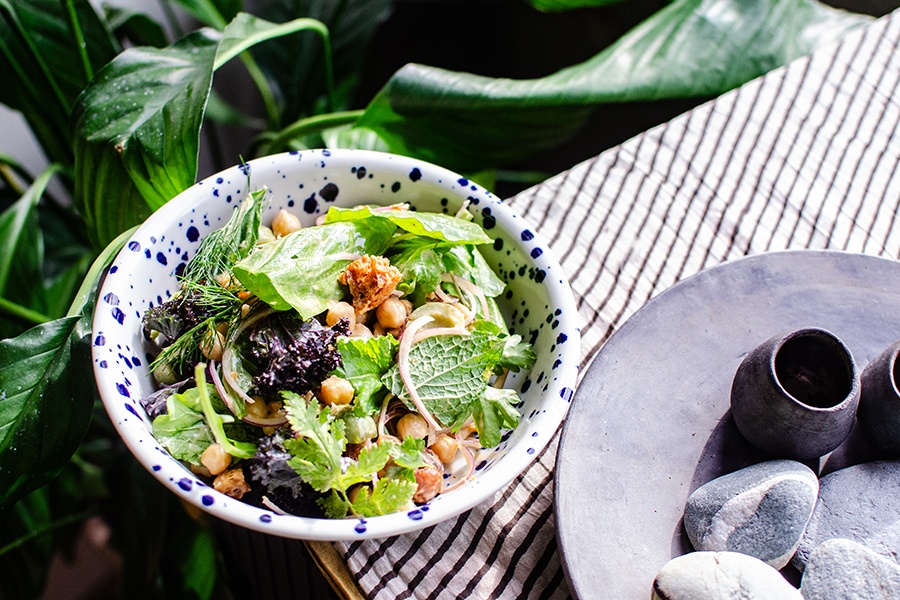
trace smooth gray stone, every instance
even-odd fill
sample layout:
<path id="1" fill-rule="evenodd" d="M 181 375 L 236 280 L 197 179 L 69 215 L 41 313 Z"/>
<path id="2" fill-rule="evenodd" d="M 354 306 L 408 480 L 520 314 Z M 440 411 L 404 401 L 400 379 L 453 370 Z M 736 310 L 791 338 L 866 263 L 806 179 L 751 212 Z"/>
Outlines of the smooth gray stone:
<path id="1" fill-rule="evenodd" d="M 858 543 L 848 539 L 834 538 L 819 545 L 810 556 L 801 581 L 801 594 L 807 600 L 888 600 L 900 597 L 900 565 Z"/>
<path id="2" fill-rule="evenodd" d="M 661 568 L 654 581 L 651 600 L 802 600 L 802 595 L 776 570 L 760 560 L 744 554 L 732 552 L 704 552 L 686 554 L 672 559 Z"/>
<path id="3" fill-rule="evenodd" d="M 865 539 L 862 543 L 864 546 L 877 553 L 896 562 L 900 563 L 900 520 L 872 536 Z"/>
<path id="4" fill-rule="evenodd" d="M 815 507 L 819 488 L 817 476 L 810 468 L 799 462 L 791 460 L 772 460 L 750 466 L 712 480 L 695 490 L 687 500 L 684 518 L 685 529 L 695 549 L 706 551 L 735 551 L 755 557 L 777 569 L 784 567 L 791 559 L 801 539 Z"/>
<path id="5" fill-rule="evenodd" d="M 877 551 L 891 542 L 888 529 L 896 527 L 900 520 L 900 461 L 890 460 L 860 464 L 835 471 L 821 478 L 819 488 L 819 500 L 791 563 L 802 572 L 813 550 L 820 544 L 830 539 L 841 538 L 849 539 L 865 545 L 869 539 L 877 542 L 872 549 Z"/>

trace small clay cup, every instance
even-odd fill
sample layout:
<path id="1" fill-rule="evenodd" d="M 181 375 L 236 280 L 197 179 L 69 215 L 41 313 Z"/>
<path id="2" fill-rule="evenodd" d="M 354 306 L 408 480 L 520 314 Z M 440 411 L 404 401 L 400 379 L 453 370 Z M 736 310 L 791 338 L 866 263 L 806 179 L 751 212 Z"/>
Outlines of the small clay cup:
<path id="1" fill-rule="evenodd" d="M 754 446 L 780 457 L 803 460 L 821 457 L 838 447 L 848 436 L 854 424 L 860 396 L 860 378 L 853 357 L 843 342 L 832 333 L 823 329 L 809 327 L 782 333 L 774 336 L 750 352 L 738 367 L 732 383 L 731 406 L 733 417 L 739 431 Z"/>
<path id="2" fill-rule="evenodd" d="M 900 353 L 900 340 L 884 350 L 864 368 L 861 378 L 861 395 L 857 415 L 860 426 L 864 434 L 874 445 L 893 454 L 900 454 L 900 393 L 897 382 L 900 377 L 900 367 L 897 360 Z"/>

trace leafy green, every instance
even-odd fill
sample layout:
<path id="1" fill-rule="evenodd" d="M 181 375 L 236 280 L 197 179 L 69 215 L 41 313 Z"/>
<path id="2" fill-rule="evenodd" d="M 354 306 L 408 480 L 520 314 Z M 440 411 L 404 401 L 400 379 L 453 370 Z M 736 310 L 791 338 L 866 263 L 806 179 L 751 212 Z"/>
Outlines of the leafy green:
<path id="1" fill-rule="evenodd" d="M 502 354 L 497 364 L 499 367 L 508 369 L 514 372 L 531 369 L 536 359 L 536 355 L 531 344 L 524 342 L 520 335 L 516 334 L 504 338 L 504 345 Z"/>
<path id="2" fill-rule="evenodd" d="M 445 269 L 441 255 L 443 249 L 439 243 L 430 238 L 412 237 L 392 246 L 390 259 L 393 266 L 399 269 L 402 275 L 402 279 L 397 288 L 405 294 L 409 295 L 414 305 L 421 305 L 425 300 L 425 296 L 436 289 L 440 282 Z"/>
<path id="3" fill-rule="evenodd" d="M 342 366 L 335 373 L 350 382 L 354 389 L 354 402 L 362 414 L 371 414 L 378 410 L 384 386 L 381 380 L 382 375 L 394 364 L 398 342 L 391 336 L 378 336 L 367 339 L 344 337 L 338 339 L 337 346 L 340 353 Z"/>
<path id="4" fill-rule="evenodd" d="M 252 293 L 277 310 L 296 309 L 305 320 L 325 311 L 330 303 L 341 300 L 344 294 L 337 277 L 352 260 L 348 255 L 382 255 L 396 227 L 389 220 L 371 219 L 365 221 L 333 223 L 317 227 L 304 228 L 259 247 L 245 259 L 235 265 L 233 271 L 238 280 Z"/>
<path id="5" fill-rule="evenodd" d="M 176 459 L 199 465 L 201 455 L 206 448 L 215 442 L 215 438 L 205 420 L 199 398 L 199 389 L 191 388 L 185 392 L 169 395 L 166 401 L 166 412 L 155 418 L 152 423 L 153 435 L 159 442 Z"/>
<path id="6" fill-rule="evenodd" d="M 357 221 L 372 218 L 387 219 L 404 231 L 420 236 L 454 244 L 479 244 L 490 243 L 494 240 L 487 236 L 481 226 L 466 220 L 445 214 L 402 210 L 373 211 L 371 207 L 364 206 L 356 208 L 344 209 L 337 207 L 331 207 L 326 215 L 325 223 L 348 221 Z"/>
<path id="7" fill-rule="evenodd" d="M 417 483 L 408 479 L 392 478 L 379 478 L 371 490 L 366 486 L 361 487 L 351 505 L 351 510 L 356 514 L 363 517 L 372 517 L 399 511 L 409 504 L 417 489 Z"/>
<path id="8" fill-rule="evenodd" d="M 0 511 L 5 510 L 23 496 L 51 480 L 68 461 L 80 442 L 88 426 L 94 386 L 90 376 L 89 350 L 76 331 L 81 318 L 79 314 L 34 327 L 18 337 L 0 340 Z"/>
<path id="9" fill-rule="evenodd" d="M 234 422 L 234 417 L 226 411 L 219 413 L 213 404 L 212 396 L 218 397 L 213 386 L 206 384 L 205 372 L 206 364 L 200 363 L 195 368 L 195 378 L 198 394 L 198 401 L 207 425 L 212 432 L 216 442 L 229 454 L 237 458 L 251 458 L 256 452 L 256 445 L 252 443 L 232 440 L 225 431 L 225 424 Z"/>
<path id="10" fill-rule="evenodd" d="M 459 276 L 473 283 L 481 289 L 485 296 L 489 298 L 499 296 L 505 289 L 506 283 L 498 277 L 487 263 L 477 248 L 470 246 L 455 246 L 440 254 L 446 271 Z"/>
<path id="11" fill-rule="evenodd" d="M 479 436 L 480 443 L 485 447 L 493 447 L 501 442 L 501 430 L 515 428 L 518 423 L 519 413 L 515 407 L 520 401 L 518 394 L 513 390 L 502 388 L 486 387 L 482 394 L 472 406 L 472 414 Z"/>
<path id="12" fill-rule="evenodd" d="M 409 375 L 425 407 L 445 426 L 458 427 L 472 414 L 472 406 L 483 396 L 489 374 L 501 355 L 503 344 L 498 338 L 485 332 L 475 330 L 469 335 L 449 335 L 429 337 L 412 346 L 409 357 Z M 400 376 L 398 367 L 394 366 L 383 376 L 383 381 L 392 393 L 405 402 L 410 408 L 415 409 Z"/>
<path id="13" fill-rule="evenodd" d="M 426 159 L 463 173 L 483 170 L 486 165 L 506 165 L 560 144 L 581 129 L 592 109 L 601 104 L 718 95 L 831 41 L 871 19 L 837 10 L 811 0 L 675 0 L 591 59 L 542 78 L 530 80 L 493 78 L 410 63 L 396 72 L 368 106 L 354 128 L 364 130 L 393 152 Z"/>
<path id="14" fill-rule="evenodd" d="M 284 392 L 283 396 L 289 423 L 297 437 L 284 441 L 284 446 L 292 455 L 287 464 L 296 471 L 304 481 L 320 492 L 332 492 L 322 503 L 329 518 L 342 518 L 350 511 L 354 511 L 355 503 L 351 504 L 348 495 L 349 488 L 361 483 L 371 482 L 376 473 L 384 469 L 393 456 L 401 466 L 392 479 L 409 481 L 409 472 L 403 465 L 421 465 L 421 453 L 417 461 L 414 455 L 419 448 L 416 442 L 405 442 L 402 446 L 388 440 L 363 448 L 356 460 L 342 458 L 346 445 L 343 420 L 333 418 L 328 410 L 320 410 L 317 402 L 306 402 L 304 398 L 292 392 Z M 363 503 L 366 510 L 395 510 L 409 501 L 416 490 L 414 478 L 411 490 L 408 485 L 388 485 L 384 477 L 378 480 L 384 482 L 379 496 L 385 497 L 377 502 L 378 506 Z M 403 492 L 409 494 L 400 505 L 393 504 Z M 385 513 L 368 513 L 356 513 L 359 517 Z"/>

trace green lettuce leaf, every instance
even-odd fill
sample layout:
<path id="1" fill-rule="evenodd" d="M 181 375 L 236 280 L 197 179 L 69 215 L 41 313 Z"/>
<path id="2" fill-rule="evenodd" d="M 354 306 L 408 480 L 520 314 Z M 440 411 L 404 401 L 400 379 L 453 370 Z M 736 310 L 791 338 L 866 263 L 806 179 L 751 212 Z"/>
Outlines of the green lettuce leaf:
<path id="1" fill-rule="evenodd" d="M 245 259 L 235 265 L 233 271 L 238 280 L 251 292 L 277 310 L 296 309 L 305 320 L 325 311 L 329 304 L 342 299 L 344 292 L 337 278 L 351 261 L 347 254 L 376 255 L 383 254 L 396 227 L 387 220 L 370 219 L 365 221 L 334 223 L 316 227 L 304 228 L 277 240 L 260 246 Z"/>
<path id="2" fill-rule="evenodd" d="M 326 215 L 325 223 L 348 221 L 356 221 L 371 218 L 378 218 L 390 220 L 401 229 L 412 234 L 454 244 L 485 244 L 493 241 L 484 231 L 482 227 L 470 221 L 441 213 L 417 212 L 408 210 L 374 211 L 369 207 L 365 206 L 356 208 L 344 209 L 337 207 L 331 207 Z"/>

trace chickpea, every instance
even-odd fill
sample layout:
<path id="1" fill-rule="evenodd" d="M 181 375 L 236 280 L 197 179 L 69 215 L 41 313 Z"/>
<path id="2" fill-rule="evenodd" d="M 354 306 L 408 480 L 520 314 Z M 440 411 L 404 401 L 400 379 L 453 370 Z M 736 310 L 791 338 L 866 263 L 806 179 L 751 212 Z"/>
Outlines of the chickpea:
<path id="1" fill-rule="evenodd" d="M 341 318 L 348 318 L 351 331 L 357 324 L 356 314 L 351 304 L 344 302 L 337 302 L 330 306 L 326 315 L 326 324 L 333 327 Z"/>
<path id="2" fill-rule="evenodd" d="M 456 440 L 450 436 L 445 434 L 438 437 L 438 439 L 429 447 L 438 457 L 443 464 L 448 464 L 452 463 L 457 453 L 458 448 L 458 444 Z"/>
<path id="3" fill-rule="evenodd" d="M 350 338 L 354 338 L 367 339 L 374 337 L 372 333 L 365 325 L 357 323 L 356 325 L 351 328 Z"/>
<path id="4" fill-rule="evenodd" d="M 207 447 L 201 455 L 200 460 L 202 465 L 208 469 L 211 475 L 218 475 L 226 470 L 231 463 L 232 457 L 223 448 L 220 444 L 214 443 Z"/>
<path id="5" fill-rule="evenodd" d="M 373 336 L 378 337 L 382 336 L 386 334 L 386 330 L 381 324 L 380 322 L 376 322 L 372 328 L 372 332 Z"/>
<path id="6" fill-rule="evenodd" d="M 400 418 L 397 424 L 397 436 L 402 440 L 409 436 L 418 439 L 424 439 L 428 433 L 428 427 L 424 418 L 416 413 L 408 413 Z"/>
<path id="7" fill-rule="evenodd" d="M 284 209 L 281 209 L 273 219 L 271 227 L 272 231 L 276 237 L 283 237 L 302 228 L 300 221 L 296 216 Z"/>
<path id="8" fill-rule="evenodd" d="M 215 361 L 221 361 L 223 355 L 225 343 L 225 339 L 221 332 L 215 331 L 206 335 L 200 345 L 201 352 L 208 360 Z"/>
<path id="9" fill-rule="evenodd" d="M 386 330 L 394 329 L 402 327 L 406 321 L 408 313 L 400 298 L 393 296 L 389 296 L 386 300 L 379 305 L 376 310 L 376 316 L 379 324 Z"/>
<path id="10" fill-rule="evenodd" d="M 260 419 L 266 418 L 269 414 L 268 407 L 265 401 L 258 399 L 254 403 L 246 402 L 246 411 L 248 416 Z"/>
<path id="11" fill-rule="evenodd" d="M 166 363 L 160 363 L 152 372 L 155 380 L 162 385 L 170 385 L 176 383 L 178 379 L 177 375 L 170 365 Z"/>
<path id="12" fill-rule="evenodd" d="M 335 376 L 331 376 L 321 383 L 320 397 L 323 402 L 328 405 L 335 405 L 333 404 L 344 405 L 348 404 L 353 400 L 354 390 L 352 385 L 348 380 Z"/>

